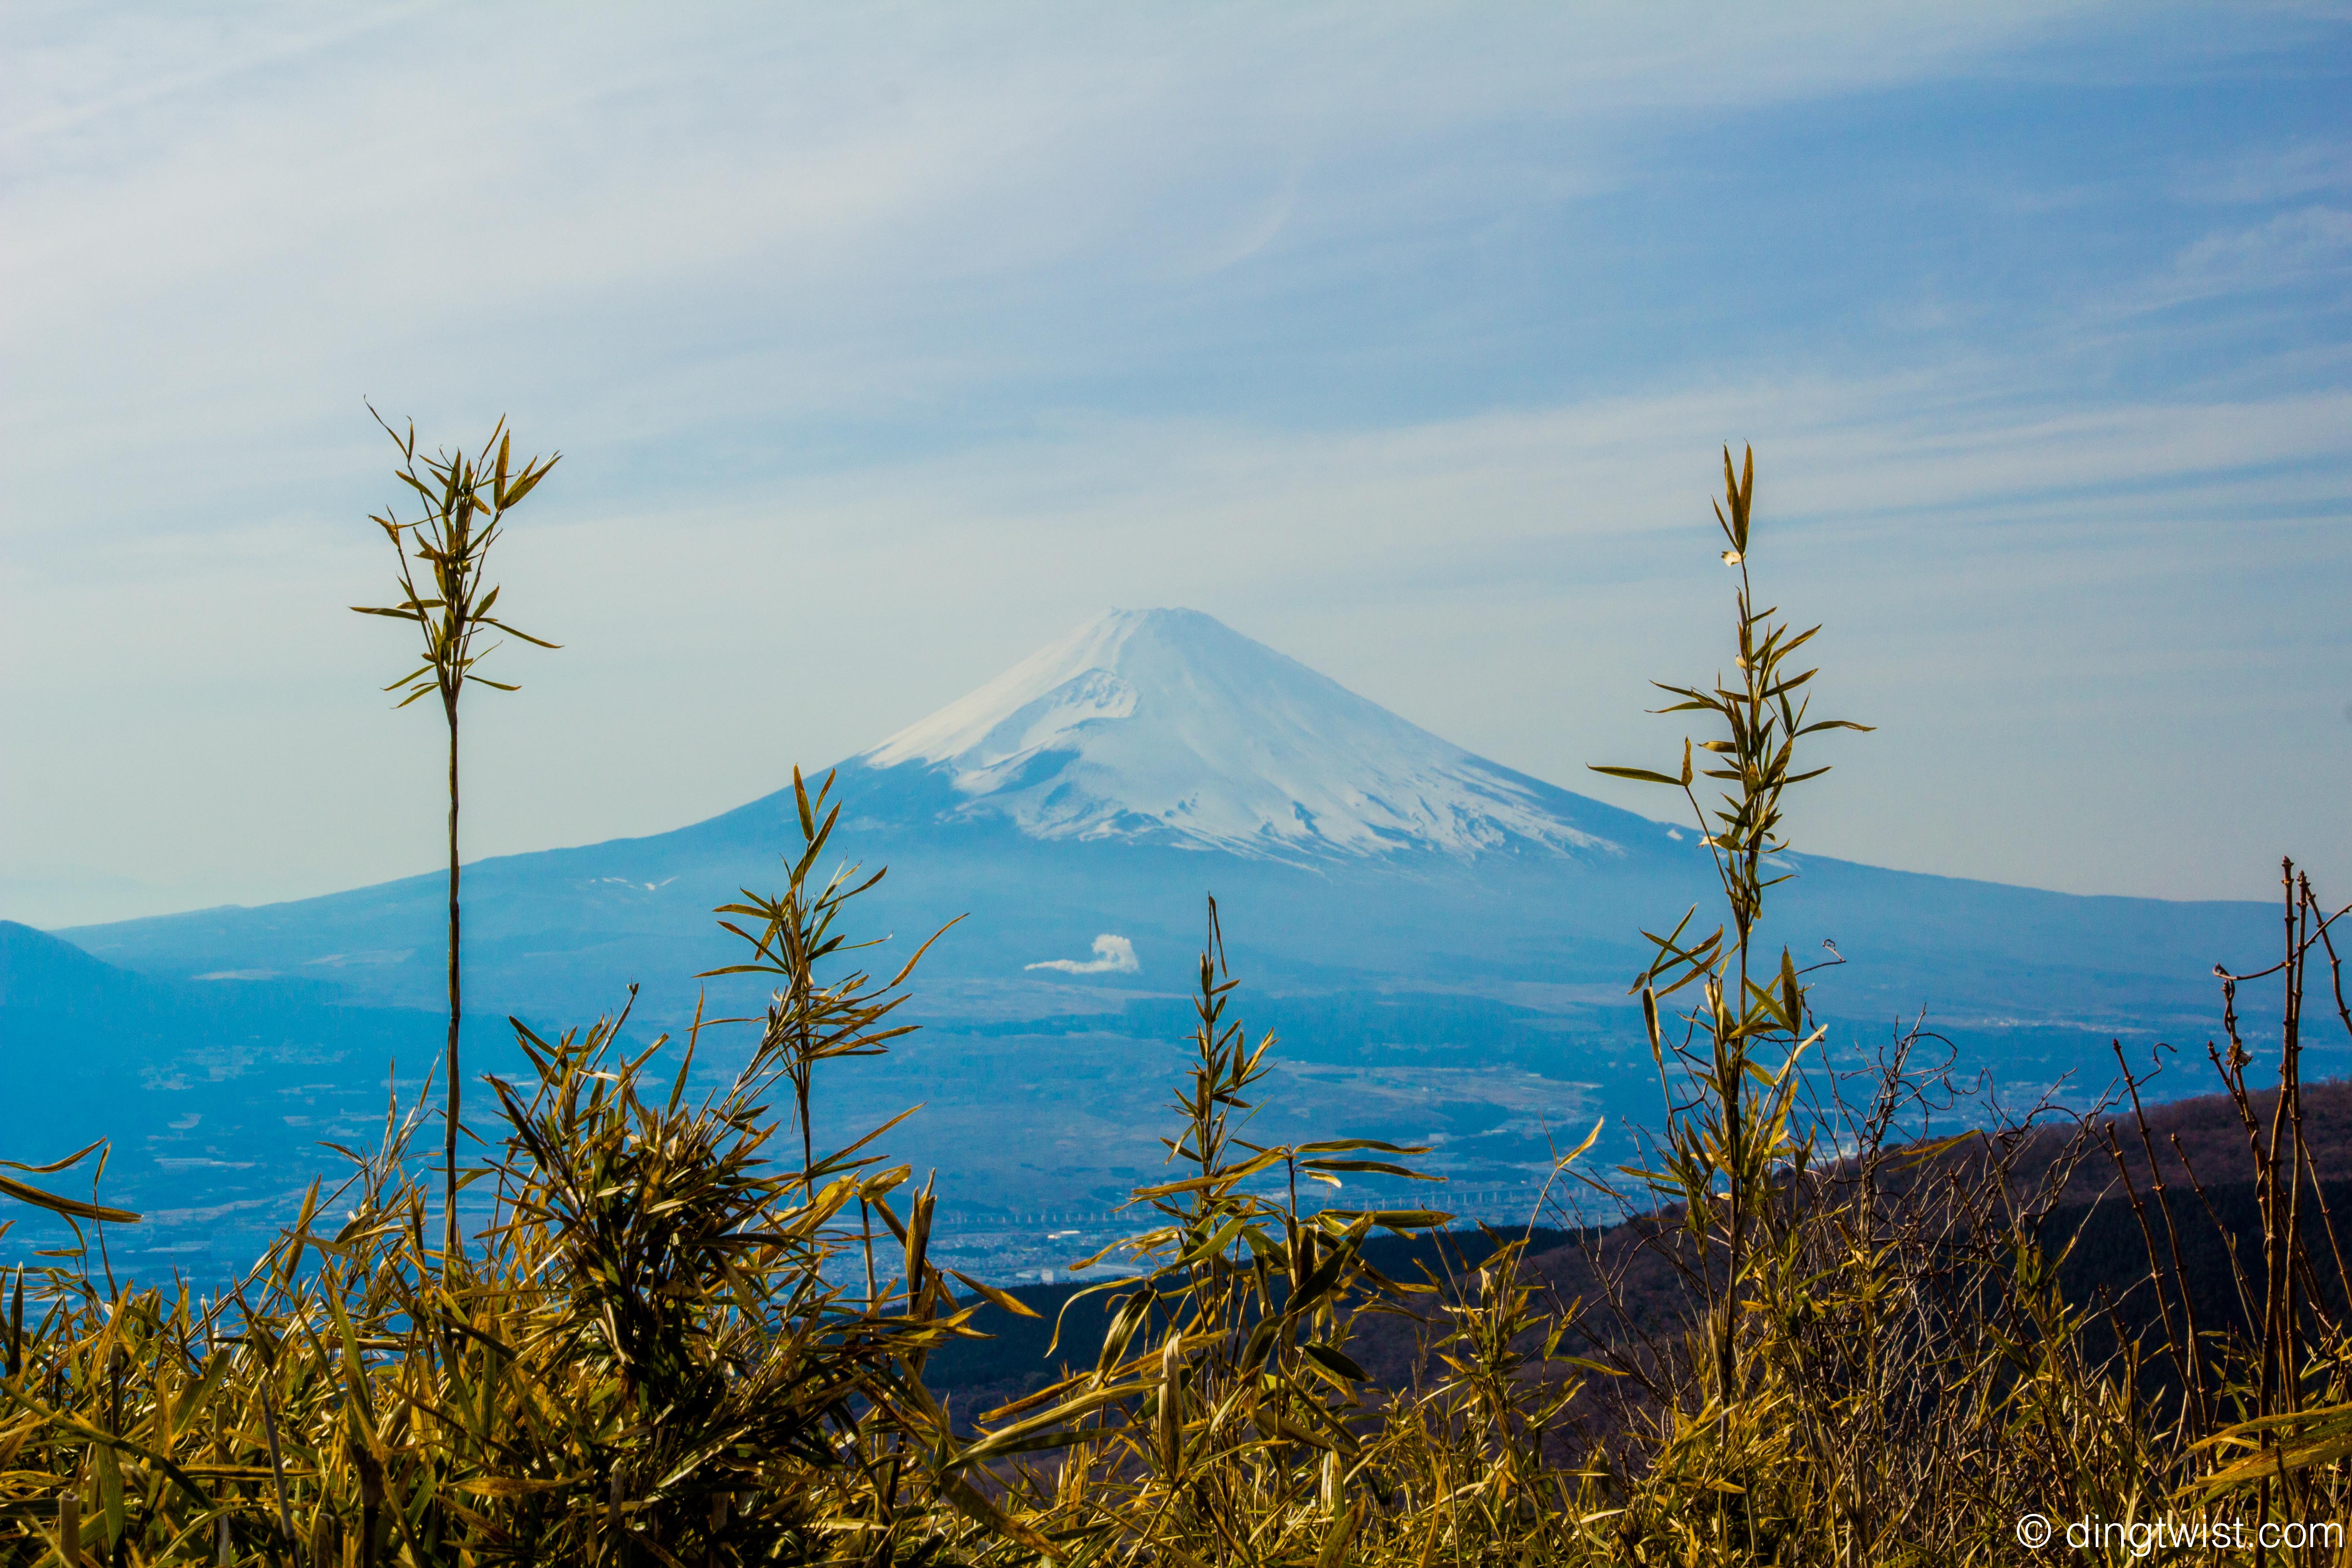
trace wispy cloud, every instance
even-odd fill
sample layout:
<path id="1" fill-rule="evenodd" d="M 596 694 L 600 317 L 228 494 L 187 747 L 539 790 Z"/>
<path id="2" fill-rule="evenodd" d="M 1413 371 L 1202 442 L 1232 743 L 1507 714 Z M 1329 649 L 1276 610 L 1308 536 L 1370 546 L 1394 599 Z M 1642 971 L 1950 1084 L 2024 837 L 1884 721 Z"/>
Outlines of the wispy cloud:
<path id="1" fill-rule="evenodd" d="M 2178 258 L 2173 279 L 2179 297 L 2199 297 L 2298 285 L 2322 279 L 2352 274 L 2352 211 L 2318 205 L 2279 214 L 2259 225 L 2211 233 L 2186 248 Z"/>
<path id="2" fill-rule="evenodd" d="M 2308 197 L 2315 194 L 2352 189 L 2352 163 L 2341 140 L 2311 140 L 2268 145 L 2216 161 L 2193 163 L 2184 169 L 2175 190 L 2188 199 L 2229 203 L 2266 204 Z"/>
<path id="3" fill-rule="evenodd" d="M 921 423 L 985 392 L 1134 376 L 1187 343 L 1245 341 L 1299 298 L 1346 303 L 1361 261 L 1419 268 L 1484 225 L 1643 174 L 1628 132 L 1701 105 L 1709 116 L 1937 77 L 2043 35 L 2074 6 L 1990 3 L 1927 25 L 1846 4 L 1779 8 L 1770 18 L 1660 8 L 1436 14 L 1308 6 L 1266 15 L 935 9 L 909 16 L 748 9 L 613 12 L 546 28 L 530 10 L 473 19 L 466 50 L 414 6 L 383 6 L 326 29 L 296 7 L 164 27 L 137 6 L 10 14 L 22 92 L 0 132 L 12 169 L 0 257 L 12 476 L 58 481 L 119 456 L 126 430 L 175 483 L 115 498 L 114 524 L 183 529 L 233 495 L 239 512 L 321 487 L 320 458 L 366 459 L 358 395 L 435 419 L 509 410 L 536 426 L 560 416 L 567 444 L 659 441 L 782 421 L 886 421 L 896 442 L 926 441 Z"/>
<path id="4" fill-rule="evenodd" d="M 1091 961 L 1059 959 L 1029 963 L 1024 967 L 1028 971 L 1047 970 L 1075 974 L 1132 973 L 1140 970 L 1131 940 L 1123 936 L 1103 932 L 1093 941 L 1092 949 L 1097 956 Z"/>

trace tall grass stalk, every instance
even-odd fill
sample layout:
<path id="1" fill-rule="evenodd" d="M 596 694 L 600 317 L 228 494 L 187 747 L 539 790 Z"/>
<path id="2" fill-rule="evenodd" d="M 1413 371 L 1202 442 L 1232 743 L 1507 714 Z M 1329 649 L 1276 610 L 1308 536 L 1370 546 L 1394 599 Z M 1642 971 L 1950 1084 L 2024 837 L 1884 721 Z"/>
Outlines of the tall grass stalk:
<path id="1" fill-rule="evenodd" d="M 1766 980 L 1757 977 L 1755 935 L 1769 889 L 1792 876 L 1774 860 L 1789 847 L 1782 836 L 1784 795 L 1830 768 L 1795 769 L 1795 743 L 1811 733 L 1871 728 L 1847 720 L 1809 720 L 1809 686 L 1818 670 L 1795 668 L 1792 657 L 1822 629 L 1793 630 L 1755 602 L 1748 559 L 1754 490 L 1752 447 L 1736 473 L 1727 447 L 1723 455 L 1725 494 L 1715 513 L 1727 547 L 1720 559 L 1738 572 L 1734 682 L 1686 687 L 1657 683 L 1678 700 L 1658 711 L 1706 713 L 1721 723 L 1722 734 L 1696 742 L 1719 763 L 1696 772 L 1728 785 L 1712 810 L 1699 800 L 1688 738 L 1677 776 L 1623 766 L 1596 766 L 1592 771 L 1678 789 L 1687 802 L 1725 898 L 1730 924 L 1691 941 L 1695 908 L 1667 936 L 1643 932 L 1656 956 L 1635 982 L 1649 1044 L 1663 1071 L 1669 1039 L 1659 1001 L 1687 986 L 1698 986 L 1700 1002 L 1676 1020 L 1682 1032 L 1670 1048 L 1685 1062 L 1701 1040 L 1708 1098 L 1701 1109 L 1668 1121 L 1665 1167 L 1643 1177 L 1660 1195 L 1682 1204 L 1694 1230 L 1720 1234 L 1726 1256 L 1725 1291 L 1713 1310 L 1716 1386 L 1727 1408 L 1742 1396 L 1739 1301 L 1755 1210 L 1784 1149 L 1802 1053 L 1822 1039 L 1822 1029 L 1807 1030 L 1806 984 L 1785 946 Z"/>
<path id="2" fill-rule="evenodd" d="M 497 645 L 477 648 L 476 638 L 486 628 L 547 649 L 557 647 L 493 616 L 500 589 L 486 580 L 489 554 L 501 535 L 508 513 L 525 500 L 560 459 L 560 454 L 511 465 L 511 437 L 502 418 L 478 453 L 441 451 L 420 456 L 414 424 L 398 432 L 375 415 L 402 454 L 395 476 L 421 505 L 419 516 L 403 521 L 397 505 L 372 517 L 395 551 L 400 601 L 390 606 L 352 606 L 355 612 L 410 623 L 421 637 L 421 664 L 383 689 L 404 692 L 399 708 L 437 694 L 445 718 L 447 738 L 447 1030 L 445 1071 L 445 1255 L 453 1258 L 460 1248 L 457 1152 L 462 1105 L 459 1041 L 463 1013 L 459 837 L 460 795 L 460 699 L 468 684 L 512 691 L 516 687 L 478 674 L 476 667 Z M 418 566 L 427 569 L 426 586 L 417 584 Z"/>

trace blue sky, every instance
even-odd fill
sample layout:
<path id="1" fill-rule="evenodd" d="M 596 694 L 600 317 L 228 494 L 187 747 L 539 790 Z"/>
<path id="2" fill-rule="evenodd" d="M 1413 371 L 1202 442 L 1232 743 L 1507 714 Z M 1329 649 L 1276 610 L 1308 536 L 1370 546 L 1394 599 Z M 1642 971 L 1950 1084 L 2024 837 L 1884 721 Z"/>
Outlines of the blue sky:
<path id="1" fill-rule="evenodd" d="M 396 635 L 341 607 L 381 597 L 388 455 L 360 399 L 448 440 L 509 414 L 524 439 L 567 452 L 507 547 L 508 606 L 565 651 L 501 655 L 522 693 L 473 700 L 469 855 L 667 829 L 875 742 L 1108 605 L 1199 606 L 1478 752 L 1643 809 L 1583 765 L 1665 755 L 1681 731 L 1642 714 L 1647 678 L 1703 676 L 1725 658 L 1727 595 L 1706 509 L 1721 441 L 1758 447 L 1763 583 L 1795 615 L 1823 621 L 1824 701 L 1877 724 L 1797 816 L 1799 846 L 1884 864 L 2092 892 L 2262 898 L 2287 850 L 2352 888 L 2352 13 L 2341 6 L 866 7 L 13 6 L 0 19 L 0 482 L 1 915 L 48 923 L 322 891 L 431 867 L 438 807 L 434 723 L 373 694 L 399 670 Z"/>

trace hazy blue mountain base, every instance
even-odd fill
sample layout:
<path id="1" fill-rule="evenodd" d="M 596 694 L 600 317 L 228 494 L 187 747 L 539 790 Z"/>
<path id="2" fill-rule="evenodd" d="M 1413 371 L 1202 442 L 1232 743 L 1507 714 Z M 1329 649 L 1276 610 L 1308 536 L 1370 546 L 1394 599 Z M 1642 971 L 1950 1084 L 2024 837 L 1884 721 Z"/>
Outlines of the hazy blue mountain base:
<path id="1" fill-rule="evenodd" d="M 289 982 L 198 982 L 153 979 L 98 962 L 70 943 L 12 922 L 0 923 L 0 1156 L 29 1163 L 52 1162 L 101 1138 L 112 1141 L 100 1196 L 146 1215 L 142 1226 L 107 1228 L 106 1245 L 116 1263 L 144 1279 L 180 1266 L 194 1277 L 215 1277 L 249 1262 L 311 1175 L 341 1164 L 318 1141 L 373 1140 L 379 1133 L 393 1063 L 412 1085 L 446 1035 L 444 1019 L 415 1010 L 341 1006 L 329 985 Z M 16 1221 L 0 1252 L 14 1261 L 34 1248 L 72 1246 L 71 1231 L 37 1212 L 9 1204 L 0 1218 Z M 71 1196 L 91 1196 L 92 1162 L 68 1174 L 22 1178 Z"/>
<path id="2" fill-rule="evenodd" d="M 841 1140 L 919 1102 L 887 1152 L 939 1173 L 949 1248 L 961 1264 L 1011 1278 L 1061 1267 L 1116 1226 L 1108 1209 L 1159 1173 L 1211 892 L 1221 906 L 1240 1018 L 1283 1039 L 1259 1117 L 1264 1137 L 1364 1135 L 1431 1145 L 1439 1207 L 1524 1221 L 1551 1156 L 1607 1118 L 1596 1161 L 1620 1163 L 1663 1101 L 1626 985 L 1648 953 L 1639 932 L 1717 921 L 1714 872 L 1694 837 L 1464 753 L 1201 616 L 1152 611 L 1106 618 L 838 770 L 839 853 L 890 875 L 856 906 L 862 931 L 889 939 L 859 960 L 887 972 L 959 914 L 923 963 L 906 1017 L 925 1026 L 880 1060 L 834 1064 L 818 1084 L 824 1134 Z M 268 909 L 224 909 L 73 931 L 66 942 L 2 927 L 0 1155 L 49 1160 L 102 1134 L 116 1140 L 107 1192 L 151 1219 L 109 1245 L 219 1269 L 240 1264 L 332 1156 L 318 1145 L 377 1136 L 393 1060 L 407 1085 L 440 1053 L 445 881 L 437 874 Z M 1762 934 L 1811 964 L 1835 1058 L 1857 1063 L 1919 1018 L 1958 1068 L 2021 1107 L 2054 1087 L 2080 1104 L 2113 1077 L 2112 1038 L 2144 1064 L 2161 1040 L 2186 1050 L 2160 1093 L 2210 1089 L 2201 1047 L 2219 1026 L 2212 964 L 2263 968 L 2279 937 L 2267 905 L 2078 898 L 1792 856 Z M 701 997 L 712 1017 L 757 1012 L 759 988 L 692 977 L 738 954 L 709 912 L 741 889 L 773 889 L 800 831 L 788 789 L 676 833 L 478 862 L 467 870 L 468 1073 L 520 1070 L 502 1016 L 552 1032 L 619 1009 L 635 982 L 637 1037 L 683 1029 Z M 698 1058 L 704 1078 L 732 1069 L 751 1045 L 741 1027 L 714 1029 Z M 4 1247 L 54 1241 L 56 1227 L 22 1223 Z"/>
<path id="3" fill-rule="evenodd" d="M 440 1054 L 443 1018 L 426 1009 L 338 1004 L 323 980 L 154 980 L 102 965 L 65 942 L 13 926 L 0 1030 L 9 1095 L 0 1114 L 0 1152 L 47 1160 L 103 1135 L 116 1141 L 107 1194 L 149 1218 L 110 1237 L 119 1263 L 145 1277 L 162 1264 L 218 1278 L 250 1259 L 311 1177 L 342 1168 L 322 1139 L 356 1147 L 379 1137 L 394 1062 L 406 1094 Z M 1162 1170 L 1162 1134 L 1193 1016 L 1179 973 L 1002 981 L 956 960 L 967 921 L 935 948 L 936 979 L 909 1008 L 925 1026 L 882 1058 L 834 1065 L 817 1085 L 822 1138 L 845 1139 L 913 1104 L 925 1109 L 891 1137 L 891 1155 L 940 1172 L 946 1248 L 959 1267 L 1016 1279 L 1059 1268 L 1118 1232 L 1114 1204 Z M 1598 1118 L 1610 1122 L 1592 1158 L 1613 1164 L 1633 1156 L 1632 1126 L 1657 1126 L 1662 1091 L 1625 987 L 1635 950 L 1588 942 L 1570 979 L 1457 975 L 1520 1002 L 1464 990 L 1415 990 L 1410 971 L 1351 975 L 1301 963 L 1258 981 L 1245 897 L 1223 905 L 1242 979 L 1234 1011 L 1253 1034 L 1274 1030 L 1281 1066 L 1260 1099 L 1265 1138 L 1357 1134 L 1433 1145 L 1423 1165 L 1450 1179 L 1427 1200 L 1475 1217 L 1526 1221 L 1555 1147 L 1573 1147 Z M 2112 1077 L 2111 1038 L 2143 1061 L 2158 1040 L 2200 1049 L 2217 1016 L 2206 984 L 2128 971 L 2063 969 L 1973 953 L 1980 993 L 1944 991 L 1927 1043 L 2021 1105 L 2074 1074 L 2064 1098 L 2077 1103 Z M 1846 937 L 1844 967 L 1821 973 L 1838 1058 L 1853 1064 L 1888 1043 L 1925 1006 L 1869 1008 L 1904 980 L 1871 980 L 1871 942 Z M 523 1072 L 500 1015 L 497 975 L 480 975 L 465 1052 L 469 1072 Z M 583 976 L 570 1007 L 531 994 L 512 1005 L 544 1033 L 616 1009 L 626 987 Z M 1993 1009 L 2035 984 L 2060 987 L 2087 1016 L 2022 1018 Z M 678 1025 L 690 988 L 675 979 L 650 991 L 637 1037 Z M 711 1081 L 747 1056 L 748 1029 L 708 1031 L 698 1079 Z M 55 1225 L 19 1225 L 12 1250 L 59 1241 Z M 2170 1073 L 2173 1094 L 2207 1089 L 2196 1062 Z M 1156 940 L 1181 955 L 1178 913 Z M 740 989 L 712 1013 L 751 1010 Z M 725 947 L 707 947 L 686 963 L 715 962 Z M 476 1122 L 490 1097 L 470 1085 Z"/>

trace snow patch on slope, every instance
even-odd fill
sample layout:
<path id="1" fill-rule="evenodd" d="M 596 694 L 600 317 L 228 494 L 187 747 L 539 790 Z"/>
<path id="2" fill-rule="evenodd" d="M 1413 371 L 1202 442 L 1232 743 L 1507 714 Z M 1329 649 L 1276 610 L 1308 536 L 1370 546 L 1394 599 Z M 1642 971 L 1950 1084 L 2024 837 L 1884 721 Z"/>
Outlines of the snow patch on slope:
<path id="1" fill-rule="evenodd" d="M 1413 847 L 1468 855 L 1521 838 L 1556 849 L 1616 850 L 1619 847 L 1561 822 L 1521 781 L 1195 610 L 1111 611 L 862 755 L 876 769 L 919 764 L 945 770 L 964 803 L 957 816 L 1002 815 L 1032 837 L 1150 840 L 1260 858 L 1369 855 Z"/>

